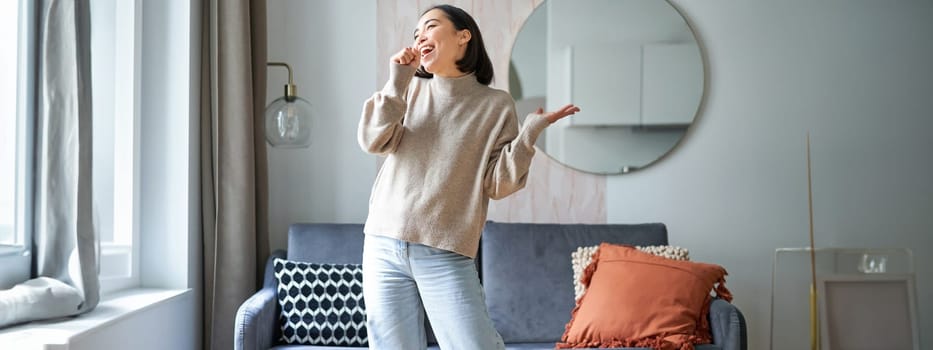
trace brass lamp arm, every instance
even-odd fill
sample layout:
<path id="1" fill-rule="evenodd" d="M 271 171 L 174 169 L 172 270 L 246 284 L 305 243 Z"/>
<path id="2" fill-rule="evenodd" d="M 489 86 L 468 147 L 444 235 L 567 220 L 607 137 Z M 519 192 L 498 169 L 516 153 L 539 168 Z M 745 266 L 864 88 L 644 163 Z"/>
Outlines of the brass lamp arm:
<path id="1" fill-rule="evenodd" d="M 295 85 L 293 81 L 293 77 L 291 67 L 287 63 L 283 62 L 267 62 L 267 66 L 276 66 L 285 67 L 288 72 L 288 82 L 285 86 L 285 97 L 289 100 L 293 100 L 297 95 L 297 85 Z"/>

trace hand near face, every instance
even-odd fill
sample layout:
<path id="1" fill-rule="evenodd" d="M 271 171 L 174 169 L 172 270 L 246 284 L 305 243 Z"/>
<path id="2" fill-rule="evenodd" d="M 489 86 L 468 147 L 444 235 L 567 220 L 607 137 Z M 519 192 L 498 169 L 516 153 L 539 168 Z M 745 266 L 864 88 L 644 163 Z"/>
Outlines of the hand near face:
<path id="1" fill-rule="evenodd" d="M 409 67 L 418 68 L 420 64 L 420 54 L 415 48 L 411 47 L 405 47 L 396 54 L 392 56 L 391 61 L 397 64 L 411 66 Z"/>
<path id="2" fill-rule="evenodd" d="M 580 111 L 580 108 L 572 104 L 568 104 L 554 111 L 546 113 L 544 111 L 542 108 L 538 108 L 536 112 L 537 114 L 541 114 L 547 119 L 549 123 L 554 123 L 556 121 Z"/>

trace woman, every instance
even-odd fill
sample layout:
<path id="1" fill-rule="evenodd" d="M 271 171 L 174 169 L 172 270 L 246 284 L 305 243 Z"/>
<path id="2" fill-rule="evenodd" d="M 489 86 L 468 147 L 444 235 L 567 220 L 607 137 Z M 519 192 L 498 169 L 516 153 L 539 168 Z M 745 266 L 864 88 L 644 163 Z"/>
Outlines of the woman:
<path id="1" fill-rule="evenodd" d="M 389 79 L 384 88 L 365 102 L 358 131 L 358 140 L 364 151 L 387 156 L 372 188 L 363 255 L 363 278 L 370 346 L 375 349 L 425 349 L 424 307 L 441 349 L 504 349 L 502 339 L 493 326 L 485 307 L 484 295 L 473 260 L 486 217 L 489 198 L 500 199 L 522 188 L 525 183 L 537 136 L 550 123 L 580 110 L 571 104 L 551 113 L 529 115 L 520 130 L 511 97 L 507 92 L 490 88 L 493 72 L 479 29 L 473 18 L 463 10 L 449 5 L 438 5 L 424 12 L 414 32 L 414 45 L 401 50 L 391 58 Z"/>

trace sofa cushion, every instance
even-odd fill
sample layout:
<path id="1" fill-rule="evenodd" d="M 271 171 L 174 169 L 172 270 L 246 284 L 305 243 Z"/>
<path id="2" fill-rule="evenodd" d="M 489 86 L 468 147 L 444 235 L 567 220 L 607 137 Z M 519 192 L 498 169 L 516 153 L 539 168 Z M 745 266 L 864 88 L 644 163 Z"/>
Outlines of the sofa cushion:
<path id="1" fill-rule="evenodd" d="M 313 224 L 294 224 L 289 226 L 287 259 L 296 261 L 317 262 L 325 262 L 339 264 L 361 264 L 364 236 L 362 224 L 334 224 L 317 223 Z"/>
<path id="2" fill-rule="evenodd" d="M 584 269 L 589 265 L 592 260 L 592 255 L 599 249 L 597 244 L 592 246 L 578 247 L 577 250 L 571 253 L 571 263 L 573 271 L 574 299 L 578 301 L 585 291 L 585 286 L 580 282 Z M 644 252 L 675 260 L 689 261 L 689 251 L 681 247 L 665 245 L 666 246 L 636 246 L 636 248 Z"/>
<path id="3" fill-rule="evenodd" d="M 673 260 L 642 252 L 633 247 L 603 243 L 593 257 L 593 263 L 586 268 L 581 280 L 589 288 L 578 302 L 558 348 L 637 346 L 648 346 L 665 349 L 678 349 L 695 344 L 706 344 L 712 341 L 708 319 L 709 305 L 712 299 L 710 294 L 714 289 L 720 298 L 731 301 L 731 295 L 724 285 L 726 272 L 721 266 L 710 264 Z"/>
<path id="4" fill-rule="evenodd" d="M 506 343 L 555 343 L 560 339 L 574 306 L 571 262 L 567 257 L 580 246 L 594 245 L 604 242 L 638 245 L 668 245 L 666 227 L 662 224 L 620 224 L 598 225 L 570 224 L 536 224 L 487 222 L 484 229 L 480 252 L 482 263 L 481 273 L 490 317 Z"/>
<path id="5" fill-rule="evenodd" d="M 291 261 L 278 258 L 274 260 L 275 275 L 277 282 L 277 298 L 281 311 L 280 315 L 281 341 L 288 344 L 328 345 L 345 346 L 367 346 L 365 307 L 362 290 L 362 267 L 357 264 L 320 264 Z"/>

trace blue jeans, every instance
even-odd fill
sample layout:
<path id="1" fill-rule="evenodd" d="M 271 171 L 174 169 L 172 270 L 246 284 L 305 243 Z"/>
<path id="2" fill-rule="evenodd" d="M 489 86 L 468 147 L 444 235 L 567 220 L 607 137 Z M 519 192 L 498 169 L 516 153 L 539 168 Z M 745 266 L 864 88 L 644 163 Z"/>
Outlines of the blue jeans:
<path id="1" fill-rule="evenodd" d="M 363 290 L 366 307 L 369 348 L 392 350 L 400 349 L 411 350 L 426 349 L 426 341 L 424 317 L 426 312 L 440 347 L 445 350 L 464 349 L 489 350 L 504 349 L 504 343 L 490 320 L 485 304 L 485 297 L 473 259 L 456 253 L 382 236 L 366 235 L 363 256 Z"/>

